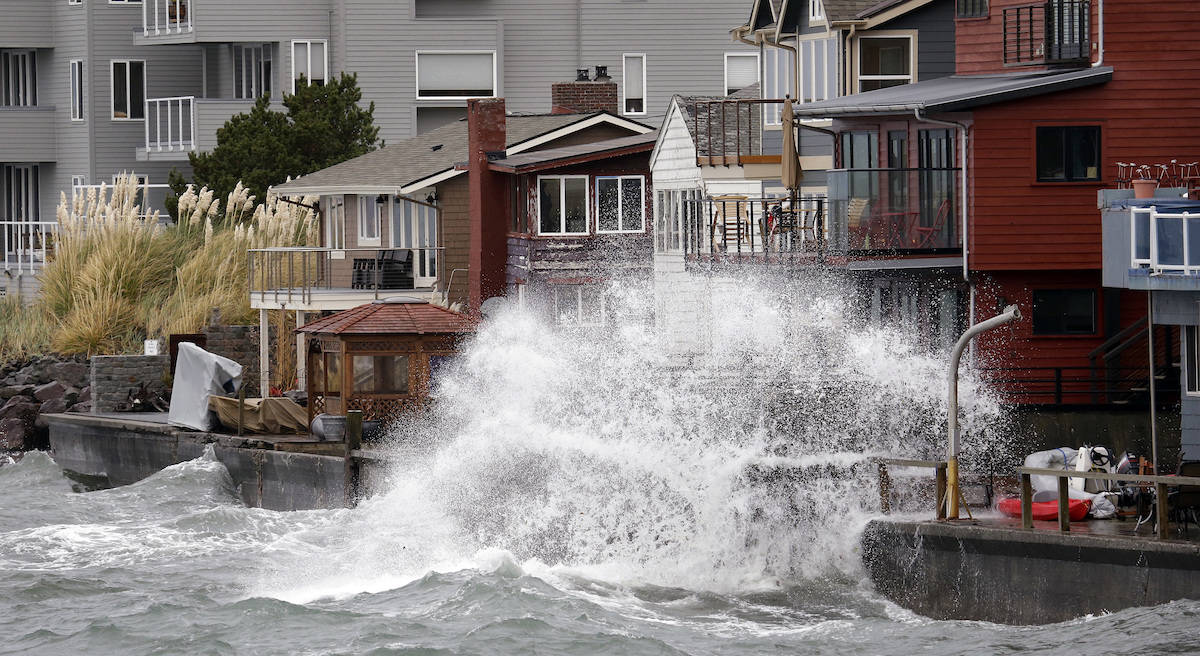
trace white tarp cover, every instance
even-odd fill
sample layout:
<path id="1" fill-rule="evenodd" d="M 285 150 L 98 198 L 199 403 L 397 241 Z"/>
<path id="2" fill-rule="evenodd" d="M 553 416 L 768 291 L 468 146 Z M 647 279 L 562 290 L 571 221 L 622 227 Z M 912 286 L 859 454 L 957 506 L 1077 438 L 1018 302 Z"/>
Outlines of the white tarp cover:
<path id="1" fill-rule="evenodd" d="M 1068 471 L 1074 471 L 1079 454 L 1079 450 L 1069 447 L 1060 448 L 1032 453 L 1025 458 L 1024 466 L 1032 468 L 1054 469 Z M 1116 515 L 1116 507 L 1106 495 L 1090 493 L 1070 486 L 1067 493 L 1070 499 L 1092 500 L 1091 515 L 1099 519 L 1109 518 Z M 1031 486 L 1035 492 L 1032 499 L 1035 502 L 1058 500 L 1058 485 L 1056 476 L 1032 475 L 1030 479 Z"/>
<path id="2" fill-rule="evenodd" d="M 208 352 L 192 343 L 184 342 L 179 344 L 168 422 L 171 425 L 205 431 L 213 430 L 217 424 L 209 409 L 209 396 L 236 392 L 241 383 L 242 366 L 233 360 Z"/>

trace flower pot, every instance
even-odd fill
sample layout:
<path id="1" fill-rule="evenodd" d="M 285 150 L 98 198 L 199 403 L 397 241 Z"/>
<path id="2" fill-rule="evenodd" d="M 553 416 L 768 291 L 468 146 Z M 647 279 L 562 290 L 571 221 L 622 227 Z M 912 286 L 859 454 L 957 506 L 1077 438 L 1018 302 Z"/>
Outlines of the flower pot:
<path id="1" fill-rule="evenodd" d="M 1132 181 L 1132 185 L 1134 190 L 1134 197 L 1138 199 L 1146 199 L 1153 198 L 1158 184 L 1158 180 L 1148 179 L 1137 179 Z"/>

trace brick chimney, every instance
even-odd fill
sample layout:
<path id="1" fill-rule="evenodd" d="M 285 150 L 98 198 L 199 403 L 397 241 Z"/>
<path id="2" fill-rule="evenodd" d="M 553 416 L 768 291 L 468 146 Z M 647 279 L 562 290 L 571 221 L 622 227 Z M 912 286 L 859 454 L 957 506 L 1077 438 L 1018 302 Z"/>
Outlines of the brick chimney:
<path id="1" fill-rule="evenodd" d="M 566 113 L 584 113 L 598 111 L 606 111 L 614 114 L 618 114 L 618 96 L 616 83 L 605 73 L 597 74 L 596 79 L 588 80 L 584 69 L 580 69 L 580 74 L 575 81 L 552 84 L 552 112 L 557 114 Z"/>
<path id="2" fill-rule="evenodd" d="M 470 238 L 468 284 L 469 312 L 477 316 L 481 304 L 486 299 L 504 294 L 505 289 L 505 266 L 507 255 L 506 210 L 509 206 L 505 176 L 488 169 L 489 154 L 502 154 L 506 144 L 506 112 L 504 98 L 467 100 Z"/>

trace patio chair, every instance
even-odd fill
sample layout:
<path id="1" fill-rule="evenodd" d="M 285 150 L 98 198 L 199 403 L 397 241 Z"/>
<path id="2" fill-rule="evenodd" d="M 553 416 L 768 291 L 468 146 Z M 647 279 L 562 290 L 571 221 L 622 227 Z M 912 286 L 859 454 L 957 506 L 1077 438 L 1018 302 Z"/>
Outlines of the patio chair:
<path id="1" fill-rule="evenodd" d="M 744 196 L 718 196 L 713 198 L 713 206 L 716 211 L 713 217 L 713 250 L 735 251 L 739 249 L 741 244 L 750 245 L 751 234 L 748 215 L 748 198 Z"/>
<path id="2" fill-rule="evenodd" d="M 951 202 L 948 198 L 943 200 L 939 207 L 938 211 L 931 226 L 921 226 L 917 225 L 912 228 L 914 235 L 915 248 L 928 248 L 937 238 L 945 226 L 951 210 Z"/>
<path id="3" fill-rule="evenodd" d="M 1185 537 L 1188 533 L 1188 523 L 1194 523 L 1200 526 L 1200 486 L 1190 485 L 1182 485 L 1168 495 L 1168 502 L 1176 521 L 1182 525 Z M 1178 476 L 1200 477 L 1200 461 L 1182 461 L 1179 466 L 1177 472 Z"/>
<path id="4" fill-rule="evenodd" d="M 849 249 L 854 250 L 869 248 L 869 237 L 870 219 L 869 212 L 870 200 L 866 198 L 851 198 L 847 204 L 847 225 L 849 240 Z"/>

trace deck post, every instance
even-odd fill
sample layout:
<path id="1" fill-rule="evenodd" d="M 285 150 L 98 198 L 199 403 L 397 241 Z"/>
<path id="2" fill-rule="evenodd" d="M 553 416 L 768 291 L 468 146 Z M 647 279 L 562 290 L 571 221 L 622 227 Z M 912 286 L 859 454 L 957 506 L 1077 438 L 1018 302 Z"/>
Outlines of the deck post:
<path id="1" fill-rule="evenodd" d="M 1059 528 L 1061 532 L 1070 532 L 1069 503 L 1069 479 L 1065 476 L 1057 476 L 1058 486 L 1058 512 Z"/>
<path id="2" fill-rule="evenodd" d="M 1026 473 L 1021 473 L 1020 477 L 1021 487 L 1021 502 L 1022 524 L 1023 528 L 1028 529 L 1033 529 L 1032 508 L 1032 495 L 1031 476 Z"/>
<path id="3" fill-rule="evenodd" d="M 270 328 L 269 313 L 268 309 L 259 309 L 259 374 L 260 394 L 262 398 L 268 397 L 270 389 L 270 363 L 269 334 Z"/>
<path id="4" fill-rule="evenodd" d="M 1168 536 L 1169 521 L 1168 514 L 1168 493 L 1166 483 L 1155 482 L 1156 502 L 1156 518 L 1157 538 L 1166 540 Z"/>
<path id="5" fill-rule="evenodd" d="M 881 512 L 885 514 L 890 512 L 890 500 L 891 484 L 890 477 L 886 463 L 881 462 L 878 464 L 879 482 L 880 506 Z"/>
<path id="6" fill-rule="evenodd" d="M 362 410 L 348 410 L 346 417 L 345 452 L 345 473 L 344 477 L 345 493 L 345 503 L 347 507 L 355 507 L 358 498 L 359 468 L 354 452 L 361 448 L 363 417 Z"/>
<path id="7" fill-rule="evenodd" d="M 307 360 L 307 342 L 306 337 L 303 333 L 297 332 L 295 337 L 296 343 L 297 389 L 301 391 L 307 390 L 306 382 L 307 372 L 306 366 Z M 306 321 L 306 313 L 302 310 L 296 310 L 296 329 L 302 328 Z"/>
<path id="8" fill-rule="evenodd" d="M 947 467 L 939 467 L 935 469 L 935 503 L 937 507 L 937 519 L 942 520 L 947 518 L 947 508 L 948 504 L 944 502 L 947 492 Z"/>

